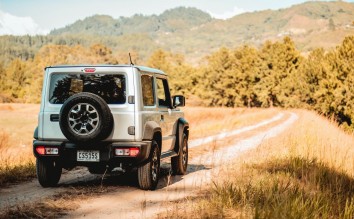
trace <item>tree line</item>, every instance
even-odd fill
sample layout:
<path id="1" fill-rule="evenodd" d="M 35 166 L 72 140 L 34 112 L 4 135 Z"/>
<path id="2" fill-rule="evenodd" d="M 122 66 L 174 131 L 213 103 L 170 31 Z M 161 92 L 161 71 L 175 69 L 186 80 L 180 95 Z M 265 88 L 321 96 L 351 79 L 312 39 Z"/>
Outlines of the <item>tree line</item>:
<path id="1" fill-rule="evenodd" d="M 175 92 L 183 93 L 188 96 L 198 96 L 206 106 L 245 107 L 267 107 L 302 108 L 314 110 L 326 116 L 333 118 L 344 126 L 354 128 L 354 36 L 348 36 L 334 50 L 326 51 L 320 47 L 304 55 L 297 50 L 293 41 L 289 37 L 285 37 L 281 42 L 266 41 L 259 49 L 245 44 L 237 49 L 222 48 L 206 57 L 203 64 L 197 67 L 190 66 L 184 61 L 183 57 L 159 50 L 154 53 L 148 61 L 148 65 L 168 71 L 172 79 L 172 86 Z"/>
<path id="2" fill-rule="evenodd" d="M 142 60 L 137 52 L 133 53 L 134 62 L 163 70 L 170 75 L 170 85 L 173 92 L 186 95 L 190 100 L 197 101 L 207 106 L 242 107 L 267 107 L 304 108 L 314 110 L 324 115 L 333 117 L 344 126 L 353 128 L 354 114 L 354 65 L 354 36 L 348 36 L 336 48 L 329 51 L 319 48 L 314 50 L 307 54 L 302 54 L 297 50 L 293 41 L 287 36 L 281 41 L 275 42 L 267 41 L 258 48 L 246 45 L 234 49 L 222 48 L 204 58 L 198 66 L 192 65 L 185 61 L 184 56 L 159 49 L 152 53 L 146 61 Z M 111 49 L 102 44 L 94 44 L 88 47 L 77 45 L 44 45 L 33 57 L 27 60 L 15 59 L 8 63 L 0 61 L 0 102 L 40 102 L 43 71 L 45 66 L 60 64 L 90 64 L 105 63 L 109 64 L 128 63 L 126 55 L 113 54 Z"/>

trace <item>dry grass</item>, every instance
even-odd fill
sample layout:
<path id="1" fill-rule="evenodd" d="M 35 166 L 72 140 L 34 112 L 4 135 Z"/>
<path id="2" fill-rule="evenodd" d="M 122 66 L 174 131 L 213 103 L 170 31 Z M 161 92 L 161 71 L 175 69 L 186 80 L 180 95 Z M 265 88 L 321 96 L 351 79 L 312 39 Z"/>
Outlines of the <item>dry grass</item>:
<path id="1" fill-rule="evenodd" d="M 36 176 L 35 167 L 33 159 L 29 158 L 26 156 L 19 155 L 15 156 L 12 152 L 9 152 L 8 145 L 10 141 L 9 138 L 9 134 L 3 131 L 0 134 L 0 186 L 2 187 L 9 184 L 25 181 L 33 178 Z"/>
<path id="2" fill-rule="evenodd" d="M 0 171 L 0 186 L 2 187 L 10 184 L 17 183 L 25 181 L 27 181 L 36 177 L 36 173 L 35 166 L 34 162 L 33 162 L 29 160 L 25 162 L 20 163 L 22 164 L 15 165 L 9 164 L 5 162 L 1 162 Z"/>
<path id="3" fill-rule="evenodd" d="M 244 217 L 277 218 L 351 218 L 354 214 L 354 183 L 353 179 L 354 171 L 354 137 L 338 128 L 336 124 L 311 112 L 299 110 L 297 112 L 300 118 L 291 128 L 277 138 L 266 141 L 256 150 L 248 152 L 241 157 L 238 162 L 224 169 L 220 176 L 228 176 L 215 181 L 213 186 L 207 192 L 202 194 L 199 200 L 187 200 L 187 204 L 179 203 L 184 209 L 176 208 L 166 217 L 179 218 L 189 218 L 191 214 L 201 218 L 223 218 Z M 8 106 L 1 105 L 0 128 L 0 186 L 29 179 L 35 176 L 35 172 L 30 142 L 28 147 L 26 141 L 31 142 L 33 129 L 36 124 L 36 105 L 15 105 Z M 184 112 L 191 125 L 191 138 L 203 137 L 247 125 L 255 124 L 262 120 L 271 118 L 281 110 L 207 108 L 195 107 L 185 107 Z M 0 215 L 9 218 L 33 217 L 37 218 L 44 217 L 50 218 L 60 216 L 64 212 L 72 209 L 76 202 L 82 197 L 94 194 L 89 188 L 82 189 L 74 188 L 72 192 L 53 197 L 47 200 L 8 210 Z M 20 116 L 27 117 L 26 112 L 32 112 L 33 117 L 18 119 Z M 69 198 L 72 202 L 65 202 Z"/>
<path id="4" fill-rule="evenodd" d="M 341 130 L 335 122 L 328 121 L 326 118 L 319 116 L 313 114 L 315 113 L 305 112 L 301 113 L 302 118 L 296 125 L 291 133 L 289 133 L 287 141 L 287 148 L 289 149 L 289 153 L 294 156 L 304 157 L 310 160 L 315 159 L 324 163 L 330 167 L 350 173 L 351 175 L 354 174 L 354 135 L 346 133 Z"/>
<path id="5" fill-rule="evenodd" d="M 38 104 L 0 104 L 0 130 L 5 132 L 9 134 L 9 147 L 17 149 L 18 148 L 26 149 L 26 152 L 31 152 L 32 145 L 33 135 L 34 130 L 37 125 L 39 106 Z"/>
<path id="6" fill-rule="evenodd" d="M 5 148 L 8 147 L 9 141 L 9 137 L 8 133 L 4 132 L 5 131 L 0 131 L 0 150 Z"/>
<path id="7" fill-rule="evenodd" d="M 34 158 L 32 152 L 33 131 L 37 121 L 37 116 L 39 105 L 32 104 L 28 105 L 24 104 L 0 104 L 0 186 L 4 186 L 10 184 L 25 181 L 34 178 L 36 175 L 35 171 Z"/>
<path id="8" fill-rule="evenodd" d="M 227 131 L 233 130 L 243 126 L 251 125 L 256 124 L 261 121 L 272 117 L 277 114 L 281 110 L 275 108 L 273 109 L 258 109 L 250 108 L 252 109 L 242 108 L 218 108 L 196 107 L 187 107 L 183 109 L 186 118 L 190 124 L 190 135 L 191 139 L 193 139 L 208 136 L 222 132 Z"/>
<path id="9" fill-rule="evenodd" d="M 224 169 L 218 176 L 225 176 L 216 180 L 211 188 L 202 195 L 198 201 L 187 201 L 187 204 L 180 203 L 183 207 L 173 210 L 162 217 L 173 218 L 189 218 L 190 215 L 194 215 L 198 218 L 317 218 L 354 218 L 354 170 L 353 166 L 354 148 L 354 137 L 344 132 L 334 123 L 310 111 L 297 111 L 300 118 L 290 129 L 276 138 L 266 141 L 257 149 L 245 153 L 238 162 Z"/>

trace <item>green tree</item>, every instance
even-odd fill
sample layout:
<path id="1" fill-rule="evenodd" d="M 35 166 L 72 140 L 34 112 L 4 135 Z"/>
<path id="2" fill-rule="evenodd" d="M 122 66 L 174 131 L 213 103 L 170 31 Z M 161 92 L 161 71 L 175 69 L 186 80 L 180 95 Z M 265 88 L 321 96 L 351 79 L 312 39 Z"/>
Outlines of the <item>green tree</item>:
<path id="1" fill-rule="evenodd" d="M 170 72 L 171 68 L 171 65 L 168 59 L 169 54 L 161 49 L 157 50 L 150 56 L 150 57 L 147 62 L 147 65 L 150 67 L 159 69 L 165 72 Z"/>
<path id="2" fill-rule="evenodd" d="M 11 63 L 6 70 L 5 89 L 5 93 L 9 94 L 12 98 L 18 99 L 22 99 L 23 98 L 25 94 L 25 89 L 23 89 L 31 83 L 31 82 L 28 75 L 26 70 L 27 68 L 27 64 L 19 59 L 15 59 L 15 60 L 11 62 Z"/>
<path id="3" fill-rule="evenodd" d="M 287 107 L 295 106 L 299 98 L 295 94 L 296 87 L 294 81 L 297 77 L 297 70 L 300 64 L 301 57 L 298 51 L 297 51 L 293 42 L 289 37 L 285 37 L 282 42 L 277 42 L 273 43 L 269 41 L 266 42 L 261 49 L 260 54 L 261 61 L 260 64 L 260 70 L 258 75 L 259 81 L 255 87 L 257 97 L 263 107 L 268 107 L 276 106 Z"/>
<path id="4" fill-rule="evenodd" d="M 320 83 L 322 83 L 322 79 L 326 77 L 329 72 L 329 68 L 324 49 L 315 49 L 308 55 L 307 59 L 304 59 L 302 64 L 299 68 L 299 72 L 297 80 L 296 80 L 298 87 L 296 91 L 296 95 L 300 97 L 300 102 L 299 106 L 312 109 L 323 103 L 320 99 L 326 93 L 321 93 L 325 90 L 320 90 Z"/>
<path id="5" fill-rule="evenodd" d="M 255 85 L 259 82 L 259 78 L 256 76 L 259 74 L 259 70 L 260 60 L 258 51 L 254 48 L 248 46 L 244 46 L 239 48 L 234 51 L 235 61 L 235 67 L 234 73 L 236 74 L 235 89 L 238 94 L 238 103 L 236 106 L 240 107 L 247 106 L 247 107 L 260 106 L 254 89 Z"/>
<path id="6" fill-rule="evenodd" d="M 354 118 L 354 86 L 353 88 L 354 80 L 354 36 L 350 36 L 345 38 L 342 44 L 337 48 L 332 60 L 331 59 L 334 72 L 336 72 L 337 86 L 334 95 L 335 96 L 336 112 L 341 122 L 345 122 L 348 126 L 352 125 L 352 121 Z"/>
<path id="7" fill-rule="evenodd" d="M 232 107 L 238 104 L 239 97 L 235 89 L 237 80 L 234 67 L 235 63 L 235 58 L 231 51 L 226 48 L 221 48 L 220 50 L 214 53 L 208 57 L 208 64 L 203 70 L 202 79 L 204 80 L 199 83 L 198 90 L 198 95 L 204 100 L 207 105 L 212 106 L 223 106 Z"/>
<path id="8" fill-rule="evenodd" d="M 185 63 L 184 56 L 177 54 L 172 54 L 159 49 L 152 54 L 148 60 L 147 65 L 151 67 L 159 69 L 163 71 L 169 75 L 169 84 L 173 94 L 183 94 L 188 96 L 194 93 L 194 85 L 196 85 L 196 78 L 195 69 Z"/>

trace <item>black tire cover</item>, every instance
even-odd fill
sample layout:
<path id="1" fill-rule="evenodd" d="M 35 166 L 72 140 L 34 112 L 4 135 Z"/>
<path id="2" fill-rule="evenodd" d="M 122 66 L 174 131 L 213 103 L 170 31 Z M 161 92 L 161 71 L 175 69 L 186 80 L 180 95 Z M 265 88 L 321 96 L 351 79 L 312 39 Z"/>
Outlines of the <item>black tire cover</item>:
<path id="1" fill-rule="evenodd" d="M 64 102 L 60 111 L 59 120 L 60 129 L 66 138 L 71 141 L 79 144 L 82 143 L 93 143 L 104 140 L 111 134 L 113 127 L 113 117 L 111 112 L 106 102 L 100 97 L 92 93 L 83 92 L 74 95 L 69 98 Z M 92 107 L 90 109 L 95 109 L 95 114 L 98 118 L 98 121 L 93 130 L 89 133 L 85 134 L 85 133 L 81 134 L 74 130 L 73 131 L 72 125 L 69 120 L 71 114 L 72 117 L 73 108 L 78 105 L 83 106 L 87 108 L 88 104 Z M 87 112 L 83 112 L 80 110 L 77 115 L 81 118 L 82 116 L 86 116 Z M 80 127 L 80 124 L 76 126 Z"/>

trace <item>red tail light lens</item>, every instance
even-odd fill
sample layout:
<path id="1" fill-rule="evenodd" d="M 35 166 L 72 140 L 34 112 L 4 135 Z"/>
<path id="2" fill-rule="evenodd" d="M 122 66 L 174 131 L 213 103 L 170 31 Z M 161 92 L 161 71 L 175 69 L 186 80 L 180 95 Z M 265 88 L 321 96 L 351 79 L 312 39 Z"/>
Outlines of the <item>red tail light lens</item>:
<path id="1" fill-rule="evenodd" d="M 58 155 L 59 153 L 59 149 L 56 147 L 51 147 L 41 146 L 37 146 L 35 150 L 36 150 L 36 152 L 40 155 Z"/>
<path id="2" fill-rule="evenodd" d="M 43 146 L 39 146 L 37 147 L 36 148 L 36 152 L 41 155 L 45 155 L 45 147 Z"/>
<path id="3" fill-rule="evenodd" d="M 130 148 L 130 156 L 133 157 L 137 156 L 138 155 L 140 150 L 138 149 L 140 148 Z"/>

